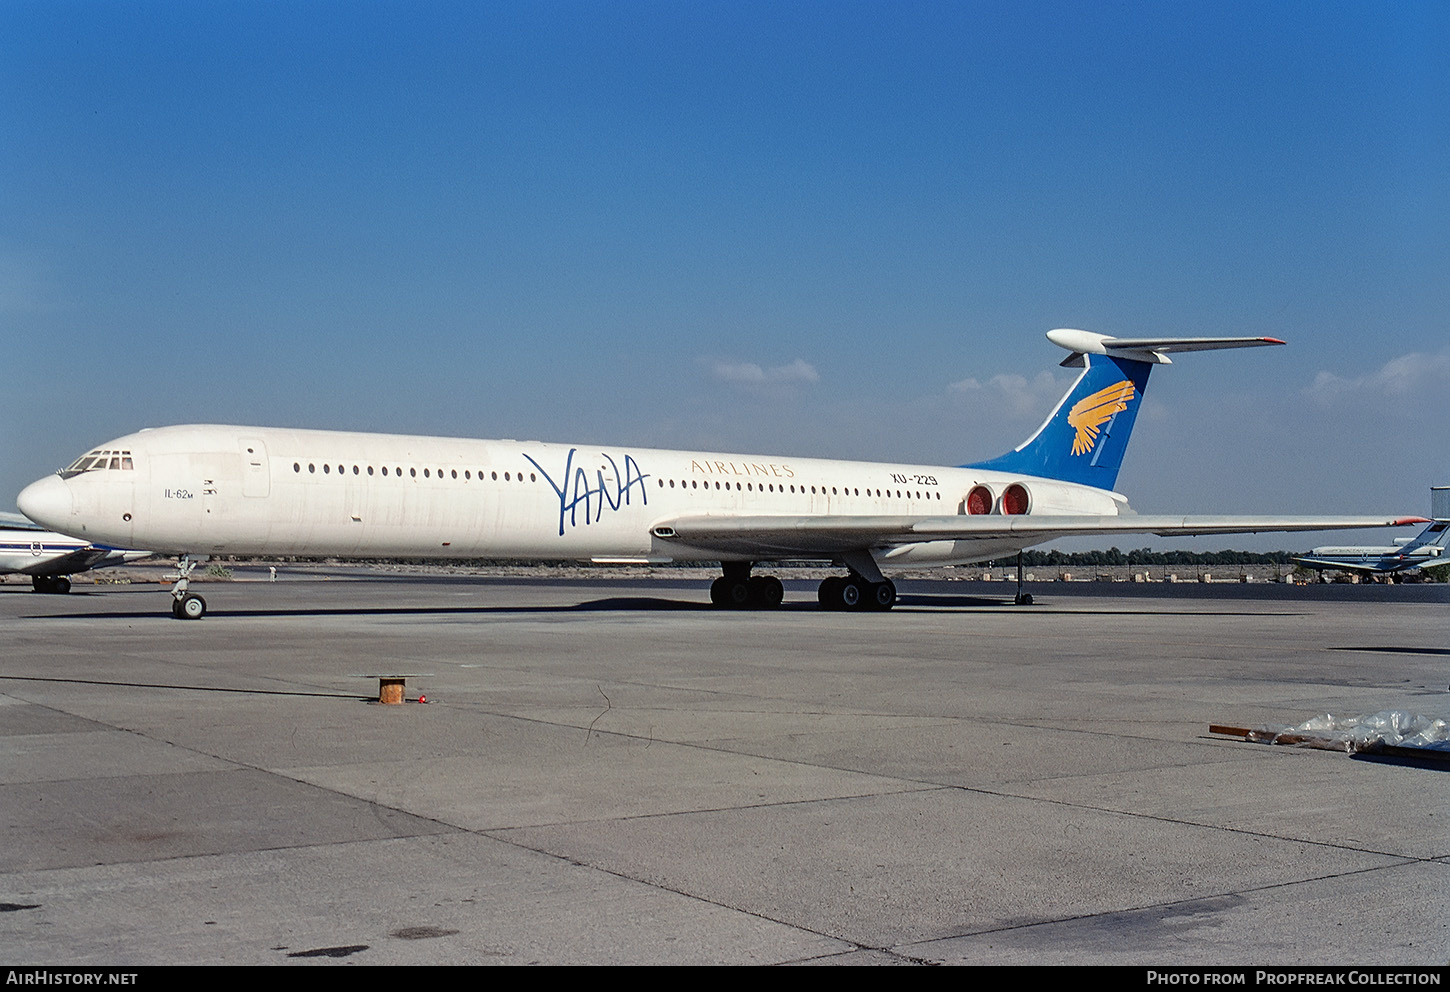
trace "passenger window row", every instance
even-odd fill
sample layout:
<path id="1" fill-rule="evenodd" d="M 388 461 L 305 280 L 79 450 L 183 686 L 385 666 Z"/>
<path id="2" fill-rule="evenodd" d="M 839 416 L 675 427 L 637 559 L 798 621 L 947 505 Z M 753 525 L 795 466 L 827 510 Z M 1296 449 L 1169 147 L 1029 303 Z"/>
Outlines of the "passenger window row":
<path id="1" fill-rule="evenodd" d="M 737 491 L 842 496 L 928 500 L 941 501 L 941 492 L 866 488 L 836 486 L 766 483 L 708 480 L 680 480 L 659 478 L 659 488 L 720 491 L 733 489 Z M 381 466 L 352 464 L 350 474 L 402 478 L 405 470 L 400 466 Z M 308 462 L 306 466 L 306 473 L 345 476 L 349 473 L 349 466 L 342 464 Z M 462 481 L 500 481 L 500 474 L 497 470 L 488 472 L 466 469 L 461 472 Z M 422 478 L 460 480 L 460 471 L 426 468 L 421 469 Z M 503 471 L 502 482 L 525 482 L 523 472 Z M 416 479 L 421 470 L 411 465 L 407 470 L 408 477 Z M 303 473 L 303 462 L 293 462 L 294 474 Z M 526 481 L 537 482 L 537 474 L 529 471 Z"/>
<path id="2" fill-rule="evenodd" d="M 358 476 L 365 474 L 370 477 L 377 474 L 383 477 L 402 478 L 405 470 L 400 466 L 383 466 L 375 470 L 375 466 L 352 464 L 351 475 Z M 434 469 L 425 467 L 420 470 L 422 478 L 460 480 L 460 470 Z M 344 464 L 320 463 L 320 474 L 346 476 L 349 468 Z M 470 469 L 464 469 L 461 474 L 462 481 L 485 481 L 486 477 L 484 470 L 479 470 L 476 474 Z M 524 472 L 503 471 L 502 482 L 525 482 Z M 306 473 L 313 475 L 319 474 L 319 464 L 310 461 L 306 466 Z M 420 471 L 416 466 L 410 466 L 407 470 L 408 478 L 419 478 Z M 497 470 L 487 473 L 487 480 L 499 481 L 501 476 Z M 304 470 L 301 462 L 293 462 L 294 474 L 301 474 Z M 533 482 L 537 481 L 536 473 L 530 472 L 526 481 Z"/>
<path id="3" fill-rule="evenodd" d="M 897 498 L 941 501 L 941 492 L 901 490 L 888 490 L 866 488 L 864 496 L 878 498 Z M 743 484 L 737 481 L 733 485 L 735 491 L 806 494 L 806 485 L 769 483 L 759 484 L 748 482 Z M 662 478 L 657 481 L 660 488 L 704 490 L 722 490 L 721 481 L 679 480 L 678 487 L 675 479 L 666 480 Z M 828 487 L 812 485 L 808 488 L 811 495 L 860 496 L 864 493 L 859 487 Z M 731 490 L 732 482 L 726 480 L 723 484 L 723 490 Z"/>

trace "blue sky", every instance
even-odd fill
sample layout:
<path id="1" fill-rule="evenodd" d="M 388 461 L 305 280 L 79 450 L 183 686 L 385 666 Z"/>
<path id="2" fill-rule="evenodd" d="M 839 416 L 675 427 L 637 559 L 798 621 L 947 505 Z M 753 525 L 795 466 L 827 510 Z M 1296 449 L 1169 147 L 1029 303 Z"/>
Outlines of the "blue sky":
<path id="1" fill-rule="evenodd" d="M 1064 325 L 1120 335 L 1274 335 L 1289 347 L 1188 356 L 1155 373 L 1118 486 L 1141 512 L 1424 512 L 1429 488 L 1450 476 L 1450 4 L 1426 3 L 688 2 L 0 2 L 0 326 L 9 398 L 0 447 L 0 502 L 94 444 L 150 424 L 224 422 L 559 440 L 955 464 L 994 456 L 1032 432 L 1070 379 L 1043 332 Z M 1286 535 L 1253 546 L 1296 546 Z"/>

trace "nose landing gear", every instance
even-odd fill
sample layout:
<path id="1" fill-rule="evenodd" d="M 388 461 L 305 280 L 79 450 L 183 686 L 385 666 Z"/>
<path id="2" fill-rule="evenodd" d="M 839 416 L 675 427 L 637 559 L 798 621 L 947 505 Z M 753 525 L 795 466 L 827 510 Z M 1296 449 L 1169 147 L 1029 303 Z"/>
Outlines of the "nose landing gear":
<path id="1" fill-rule="evenodd" d="M 199 562 L 188 555 L 183 555 L 180 560 L 176 580 L 170 592 L 173 599 L 171 610 L 174 618 L 196 620 L 204 616 L 207 609 L 205 600 L 200 595 L 189 593 L 189 576 Z"/>

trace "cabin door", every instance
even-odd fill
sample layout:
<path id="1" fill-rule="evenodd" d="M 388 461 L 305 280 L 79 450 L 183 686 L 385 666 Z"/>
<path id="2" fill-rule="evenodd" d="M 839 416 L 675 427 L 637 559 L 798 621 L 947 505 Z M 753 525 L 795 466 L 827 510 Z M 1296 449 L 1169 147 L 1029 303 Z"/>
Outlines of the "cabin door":
<path id="1" fill-rule="evenodd" d="M 263 498 L 268 496 L 270 491 L 269 465 L 264 442 L 258 438 L 242 438 L 239 443 L 240 452 L 242 457 L 242 496 L 252 498 Z"/>

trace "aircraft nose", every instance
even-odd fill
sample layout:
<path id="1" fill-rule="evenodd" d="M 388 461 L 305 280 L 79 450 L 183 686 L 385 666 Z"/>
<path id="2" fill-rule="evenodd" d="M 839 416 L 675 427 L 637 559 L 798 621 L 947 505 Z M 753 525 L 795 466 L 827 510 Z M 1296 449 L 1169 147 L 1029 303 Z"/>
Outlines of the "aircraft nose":
<path id="1" fill-rule="evenodd" d="M 66 481 L 57 475 L 52 475 L 31 484 L 21 491 L 17 499 L 18 508 L 30 519 L 54 530 L 63 531 L 69 523 L 73 508 L 72 492 Z"/>

